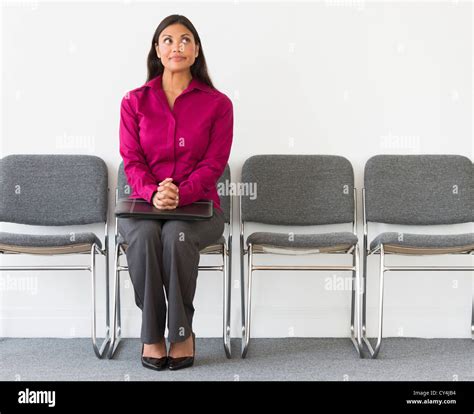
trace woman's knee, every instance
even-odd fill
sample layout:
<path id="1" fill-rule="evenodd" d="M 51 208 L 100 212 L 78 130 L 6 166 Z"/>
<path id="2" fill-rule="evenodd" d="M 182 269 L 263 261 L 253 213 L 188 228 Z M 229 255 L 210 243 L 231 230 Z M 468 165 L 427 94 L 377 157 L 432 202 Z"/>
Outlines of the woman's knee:
<path id="1" fill-rule="evenodd" d="M 161 237 L 164 250 L 165 249 L 175 249 L 186 246 L 188 248 L 193 246 L 197 246 L 197 240 L 195 240 L 195 235 L 187 228 L 186 224 L 178 221 L 169 221 L 163 227 Z"/>
<path id="2" fill-rule="evenodd" d="M 151 220 L 136 220 L 136 223 L 134 223 L 133 229 L 124 237 L 128 244 L 151 244 L 156 245 L 161 244 L 161 225 L 159 222 Z"/>

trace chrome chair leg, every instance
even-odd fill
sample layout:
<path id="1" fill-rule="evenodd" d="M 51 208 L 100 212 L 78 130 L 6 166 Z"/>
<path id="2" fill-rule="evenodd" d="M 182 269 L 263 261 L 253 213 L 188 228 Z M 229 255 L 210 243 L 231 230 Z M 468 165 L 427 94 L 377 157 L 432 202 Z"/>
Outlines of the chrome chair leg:
<path id="1" fill-rule="evenodd" d="M 251 318 L 251 295 L 252 295 L 253 261 L 252 244 L 248 244 L 248 274 L 247 297 L 246 305 L 245 320 L 244 339 L 242 349 L 242 353 L 241 357 L 245 358 L 247 354 L 250 340 Z"/>
<path id="2" fill-rule="evenodd" d="M 223 248 L 223 253 L 222 257 L 223 263 L 223 282 L 224 288 L 223 294 L 224 298 L 223 311 L 224 315 L 223 320 L 224 324 L 223 329 L 223 336 L 224 348 L 227 358 L 231 358 L 230 328 L 230 310 L 231 298 L 230 294 L 231 290 L 230 288 L 231 278 L 231 251 L 230 253 L 231 245 L 229 240 L 229 248 L 225 242 Z"/>
<path id="3" fill-rule="evenodd" d="M 246 310 L 246 304 L 245 295 L 246 285 L 245 280 L 244 257 L 244 252 L 242 246 L 242 241 L 241 239 L 240 255 L 239 253 L 240 259 L 240 285 L 241 307 L 241 354 L 242 356 L 245 346 L 245 338 L 246 332 L 245 333 Z"/>
<path id="4" fill-rule="evenodd" d="M 359 254 L 359 248 L 357 243 L 354 248 L 352 253 L 353 259 L 353 265 L 354 269 L 352 273 L 352 283 L 351 306 L 351 325 L 350 329 L 351 335 L 351 340 L 360 358 L 363 358 L 361 336 L 360 302 L 360 277 Z"/>
<path id="5" fill-rule="evenodd" d="M 228 240 L 228 273 L 227 277 L 228 283 L 228 288 L 227 295 L 228 297 L 227 310 L 228 319 L 226 328 L 228 335 L 229 353 L 231 357 L 231 316 L 232 318 L 231 312 L 232 308 L 231 303 L 232 305 L 232 259 L 233 255 L 232 248 L 232 236 L 230 236 Z"/>
<path id="6" fill-rule="evenodd" d="M 379 306 L 378 313 L 379 311 L 378 324 L 378 334 L 376 346 L 373 353 L 372 358 L 376 358 L 380 350 L 381 345 L 382 341 L 383 319 L 383 310 L 384 288 L 384 274 L 385 270 L 384 265 L 385 265 L 383 244 L 380 251 L 380 258 L 379 281 Z"/>
<path id="7" fill-rule="evenodd" d="M 92 313 L 91 317 L 92 327 L 92 334 L 91 332 L 93 348 L 96 355 L 100 360 L 103 356 L 106 348 L 110 340 L 110 325 L 107 319 L 107 310 L 106 313 L 106 331 L 104 339 L 99 349 L 97 342 L 96 319 L 97 312 L 96 307 L 96 283 L 95 260 L 95 255 L 98 248 L 96 244 L 94 243 L 91 248 L 91 267 L 90 265 L 92 288 Z M 105 276 L 108 278 L 108 275 Z"/>
<path id="8" fill-rule="evenodd" d="M 474 291 L 473 293 L 472 302 L 472 306 L 471 323 L 471 337 L 474 342 Z M 472 282 L 473 287 L 474 285 L 474 273 L 473 271 Z"/>
<path id="9" fill-rule="evenodd" d="M 380 248 L 380 257 L 379 280 L 379 295 L 378 318 L 378 328 L 377 341 L 374 349 L 371 344 L 367 337 L 364 337 L 364 341 L 366 344 L 370 354 L 373 359 L 377 358 L 379 352 L 381 347 L 382 342 L 383 328 L 383 313 L 384 281 L 385 265 L 384 250 L 383 243 Z"/>
<path id="10" fill-rule="evenodd" d="M 108 354 L 108 359 L 112 359 L 120 342 L 121 338 L 121 324 L 120 301 L 120 275 L 119 264 L 120 248 L 120 244 L 115 245 L 114 266 L 114 289 L 113 312 L 113 321 L 112 338 Z"/>
<path id="11" fill-rule="evenodd" d="M 361 329 L 362 339 L 368 350 L 371 355 L 373 354 L 373 350 L 371 345 L 367 337 L 366 321 L 367 317 L 367 298 L 366 294 L 367 290 L 367 264 L 368 260 L 367 249 L 367 237 L 365 234 L 364 239 L 363 251 L 362 276 L 362 289 L 361 295 L 362 299 L 361 310 Z"/>
<path id="12" fill-rule="evenodd" d="M 472 304 L 471 323 L 471 337 L 474 342 L 474 290 L 472 293 Z M 472 285 L 474 289 L 474 271 L 472 274 Z M 474 255 L 474 251 L 469 254 Z"/>
<path id="13" fill-rule="evenodd" d="M 109 249 L 108 234 L 106 238 L 105 259 L 106 263 L 105 264 L 105 272 L 106 278 L 105 282 L 106 296 L 106 334 L 109 338 L 109 345 L 110 347 L 111 335 L 111 330 L 112 330 L 110 314 L 110 272 L 109 253 Z M 102 355 L 105 356 L 105 354 Z"/>

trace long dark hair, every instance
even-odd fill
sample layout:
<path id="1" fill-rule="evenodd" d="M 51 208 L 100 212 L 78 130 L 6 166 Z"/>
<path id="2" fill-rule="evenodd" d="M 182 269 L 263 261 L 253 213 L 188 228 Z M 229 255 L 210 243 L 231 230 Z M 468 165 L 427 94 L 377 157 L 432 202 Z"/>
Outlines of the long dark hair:
<path id="1" fill-rule="evenodd" d="M 201 40 L 194 26 L 189 19 L 182 15 L 175 14 L 164 18 L 158 26 L 152 38 L 151 47 L 147 60 L 148 75 L 147 80 L 148 81 L 164 73 L 164 67 L 161 61 L 157 56 L 155 47 L 155 43 L 159 43 L 159 36 L 164 29 L 170 25 L 178 23 L 184 25 L 191 32 L 194 37 L 195 43 L 200 46 L 198 56 L 193 64 L 190 68 L 191 73 L 193 77 L 213 88 L 215 88 L 209 76 Z"/>

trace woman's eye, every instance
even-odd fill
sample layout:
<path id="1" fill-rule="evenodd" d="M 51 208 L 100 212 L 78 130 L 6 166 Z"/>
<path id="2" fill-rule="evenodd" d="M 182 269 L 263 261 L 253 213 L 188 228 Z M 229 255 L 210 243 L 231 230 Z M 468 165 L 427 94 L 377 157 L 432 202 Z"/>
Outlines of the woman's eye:
<path id="1" fill-rule="evenodd" d="M 170 38 L 165 38 L 163 41 L 163 43 L 167 44 L 171 44 L 172 43 L 172 39 Z M 187 37 L 183 37 L 185 38 L 182 38 L 182 42 L 184 43 L 188 43 L 192 40 L 191 39 Z"/>

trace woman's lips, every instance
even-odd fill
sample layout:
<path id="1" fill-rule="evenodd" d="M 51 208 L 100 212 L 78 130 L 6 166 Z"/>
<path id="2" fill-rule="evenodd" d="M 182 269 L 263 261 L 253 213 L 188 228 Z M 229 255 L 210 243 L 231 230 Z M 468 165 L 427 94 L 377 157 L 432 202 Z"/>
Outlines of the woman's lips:
<path id="1" fill-rule="evenodd" d="M 180 61 L 186 59 L 183 57 L 174 57 L 170 59 L 177 61 Z"/>

